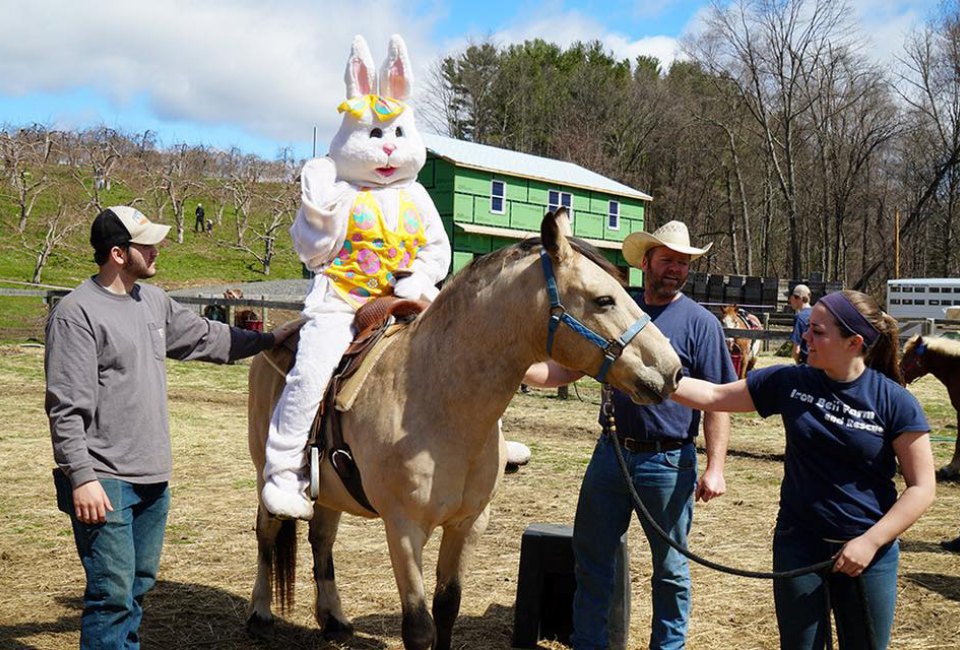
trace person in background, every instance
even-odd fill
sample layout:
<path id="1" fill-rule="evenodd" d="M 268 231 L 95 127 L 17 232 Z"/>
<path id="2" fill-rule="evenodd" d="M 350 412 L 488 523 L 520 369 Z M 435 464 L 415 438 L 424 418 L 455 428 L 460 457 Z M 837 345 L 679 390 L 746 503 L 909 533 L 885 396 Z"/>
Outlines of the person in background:
<path id="1" fill-rule="evenodd" d="M 203 232 L 207 231 L 207 224 L 205 220 L 205 211 L 202 204 L 198 204 L 195 210 L 195 232 Z"/>
<path id="2" fill-rule="evenodd" d="M 45 364 L 46 386 L 45 408 L 49 419 L 56 468 L 54 474 L 58 508 L 70 515 L 77 550 L 86 575 L 80 642 L 81 649 L 139 649 L 143 599 L 156 580 L 170 499 L 172 461 L 167 412 L 165 358 L 223 363 L 253 355 L 280 342 L 299 326 L 299 321 L 282 325 L 271 333 L 245 331 L 203 318 L 172 300 L 162 289 L 139 282 L 155 276 L 158 248 L 171 227 L 155 224 L 132 207 L 118 206 L 103 210 L 92 223 L 90 241 L 99 271 L 61 300 L 52 312 L 46 330 Z"/>
<path id="3" fill-rule="evenodd" d="M 616 551 L 633 515 L 633 503 L 612 447 L 620 444 L 638 494 L 659 525 L 678 543 L 687 546 L 695 499 L 706 502 L 725 493 L 724 465 L 729 433 L 729 415 L 722 413 L 706 414 L 703 419 L 707 465 L 698 482 L 695 439 L 700 429 L 701 412 L 668 400 L 658 405 L 637 406 L 623 393 L 613 390 L 601 411 L 601 425 L 605 425 L 605 407 L 611 404 L 617 435 L 606 432 L 600 436 L 584 476 L 575 517 L 573 541 L 576 581 L 571 642 L 575 650 L 593 650 L 610 646 L 608 614 L 614 589 Z M 718 318 L 682 293 L 691 262 L 707 252 L 712 244 L 699 248 L 691 245 L 687 225 L 673 220 L 651 234 L 640 232 L 629 235 L 623 243 L 623 255 L 629 264 L 644 271 L 644 288 L 635 299 L 671 343 L 682 363 L 684 375 L 721 383 L 737 379 Z M 663 540 L 646 522 L 641 522 L 651 551 L 653 608 L 649 648 L 666 650 L 684 648 L 692 599 L 688 560 Z M 547 388 L 568 383 L 581 376 L 550 361 L 531 367 L 523 382 Z"/>
<path id="4" fill-rule="evenodd" d="M 781 649 L 822 649 L 830 633 L 828 603 L 835 617 L 840 647 L 885 649 L 890 640 L 896 602 L 900 536 L 932 503 L 935 493 L 935 475 L 927 422 L 919 402 L 904 388 L 899 366 L 898 324 L 867 295 L 853 290 L 827 294 L 812 308 L 809 327 L 803 336 L 808 348 L 807 365 L 770 367 L 758 370 L 736 383 L 719 385 L 684 377 L 672 397 L 676 402 L 706 411 L 757 412 L 763 417 L 780 414 L 786 431 L 785 464 L 773 545 L 773 571 L 787 571 L 834 559 L 830 574 L 814 573 L 773 581 Z M 906 488 L 899 495 L 895 479 L 898 465 Z"/>
<path id="5" fill-rule="evenodd" d="M 789 306 L 795 311 L 794 327 L 789 340 L 793 343 L 792 354 L 795 363 L 802 364 L 807 362 L 807 345 L 803 337 L 804 332 L 808 329 L 811 310 L 811 292 L 808 286 L 804 284 L 797 284 L 791 291 L 787 292 Z"/>

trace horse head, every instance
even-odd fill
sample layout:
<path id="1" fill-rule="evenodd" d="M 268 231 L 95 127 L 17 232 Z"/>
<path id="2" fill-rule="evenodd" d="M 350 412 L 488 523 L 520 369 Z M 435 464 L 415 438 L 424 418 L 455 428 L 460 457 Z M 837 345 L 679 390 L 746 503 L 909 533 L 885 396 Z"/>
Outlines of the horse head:
<path id="1" fill-rule="evenodd" d="M 621 390 L 637 403 L 661 402 L 675 390 L 682 372 L 679 359 L 669 342 L 630 296 L 616 276 L 616 269 L 595 251 L 567 237 L 569 228 L 565 208 L 548 214 L 541 223 L 541 261 L 551 303 L 546 346 L 548 355 L 563 366 L 584 372 Z M 554 277 L 555 287 L 551 289 L 551 273 Z"/>
<path id="2" fill-rule="evenodd" d="M 927 350 L 927 343 L 920 334 L 910 338 L 904 347 L 904 351 L 900 361 L 900 368 L 904 381 L 908 384 L 915 381 L 929 372 L 924 362 L 924 356 Z"/>
<path id="3" fill-rule="evenodd" d="M 738 305 L 724 305 L 721 309 L 720 319 L 723 327 L 731 329 L 740 329 L 743 327 L 741 319 L 738 316 Z"/>

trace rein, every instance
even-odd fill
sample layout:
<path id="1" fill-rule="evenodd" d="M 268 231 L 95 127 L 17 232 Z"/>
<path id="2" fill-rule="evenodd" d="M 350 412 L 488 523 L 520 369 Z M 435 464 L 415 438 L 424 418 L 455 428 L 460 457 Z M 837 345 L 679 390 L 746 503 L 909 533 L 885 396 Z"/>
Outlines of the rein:
<path id="1" fill-rule="evenodd" d="M 565 324 L 572 330 L 599 348 L 605 358 L 598 373 L 592 376 L 602 384 L 612 364 L 620 357 L 627 346 L 644 327 L 651 322 L 650 316 L 645 313 L 616 339 L 607 339 L 600 335 L 566 311 L 560 300 L 556 279 L 551 259 L 545 249 L 541 249 L 540 255 L 550 301 L 550 314 L 548 323 L 547 354 L 551 359 L 555 335 L 561 323 Z"/>

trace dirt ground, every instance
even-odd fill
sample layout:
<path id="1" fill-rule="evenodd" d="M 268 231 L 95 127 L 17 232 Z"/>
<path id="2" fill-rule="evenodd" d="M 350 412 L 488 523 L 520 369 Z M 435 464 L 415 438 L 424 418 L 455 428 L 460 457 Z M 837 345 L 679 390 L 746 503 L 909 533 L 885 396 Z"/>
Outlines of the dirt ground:
<path id="1" fill-rule="evenodd" d="M 172 506 L 158 587 L 147 597 L 143 630 L 144 649 L 199 648 L 321 648 L 381 649 L 401 647 L 399 605 L 380 522 L 344 517 L 336 547 L 337 574 L 345 609 L 357 628 L 357 637 L 343 646 L 325 645 L 313 621 L 310 564 L 303 526 L 295 607 L 279 622 L 272 642 L 251 641 L 244 631 L 245 609 L 254 578 L 256 545 L 253 527 L 256 504 L 253 469 L 245 449 L 245 365 L 170 364 L 170 407 L 175 463 Z M 0 494 L 0 649 L 53 649 L 77 647 L 83 580 L 66 517 L 56 510 L 50 476 L 51 451 L 43 408 L 42 349 L 6 346 L 0 352 L 0 473 L 7 480 Z M 455 648 L 492 649 L 510 648 L 522 533 L 532 523 L 571 524 L 579 485 L 597 433 L 596 385 L 586 381 L 566 402 L 556 399 L 552 390 L 517 395 L 503 419 L 505 434 L 532 447 L 532 463 L 506 478 L 493 503 L 491 522 L 475 556 L 454 635 Z M 782 429 L 778 421 L 736 416 L 727 473 L 728 494 L 696 509 L 690 548 L 718 562 L 759 570 L 769 569 L 771 535 L 781 474 Z M 940 484 L 936 504 L 904 537 L 893 648 L 923 650 L 958 648 L 960 637 L 960 556 L 944 552 L 937 543 L 960 533 L 960 484 Z M 693 565 L 694 597 L 688 647 L 692 650 L 724 648 L 765 649 L 778 647 L 770 582 L 731 576 Z M 635 522 L 630 533 L 632 596 L 631 648 L 645 648 L 649 623 L 649 555 L 646 541 Z M 933 425 L 938 465 L 943 464 L 953 447 L 955 415 L 939 382 L 926 378 L 912 388 L 921 399 Z M 432 591 L 437 535 L 424 554 L 427 589 Z M 542 648 L 562 649 L 557 642 L 541 642 Z"/>

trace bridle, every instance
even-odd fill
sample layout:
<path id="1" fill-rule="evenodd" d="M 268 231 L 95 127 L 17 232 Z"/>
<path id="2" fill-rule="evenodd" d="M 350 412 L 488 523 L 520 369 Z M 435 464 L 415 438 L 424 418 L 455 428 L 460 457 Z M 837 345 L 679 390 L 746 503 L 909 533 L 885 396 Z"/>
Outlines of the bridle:
<path id="1" fill-rule="evenodd" d="M 913 354 L 906 362 L 901 364 L 901 373 L 904 377 L 916 371 L 916 376 L 907 383 L 915 381 L 928 372 L 924 367 L 922 358 L 926 351 L 927 347 L 926 343 L 922 342 L 913 348 Z"/>
<path id="2" fill-rule="evenodd" d="M 560 300 L 555 274 L 550 257 L 545 249 L 541 249 L 540 255 L 550 301 L 550 314 L 548 322 L 547 353 L 552 359 L 552 351 L 555 334 L 562 322 L 575 332 L 599 348 L 604 356 L 604 360 L 598 373 L 592 376 L 600 383 L 604 383 L 607 373 L 612 365 L 622 354 L 625 348 L 644 327 L 651 322 L 650 316 L 645 313 L 616 339 L 609 339 L 600 335 L 566 311 Z"/>

